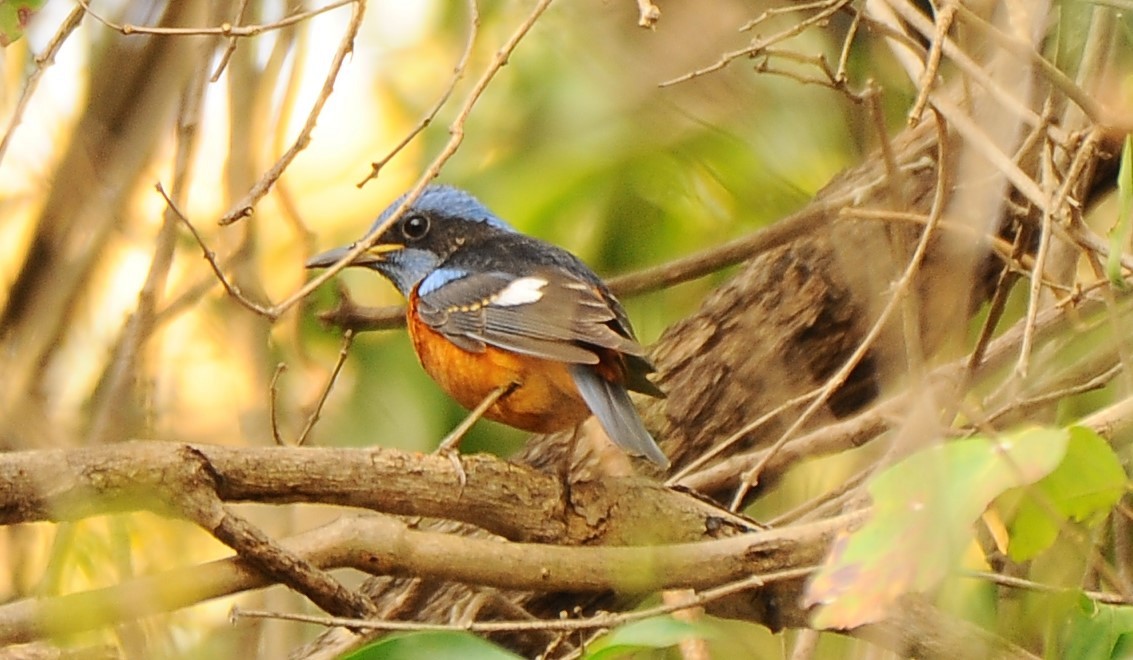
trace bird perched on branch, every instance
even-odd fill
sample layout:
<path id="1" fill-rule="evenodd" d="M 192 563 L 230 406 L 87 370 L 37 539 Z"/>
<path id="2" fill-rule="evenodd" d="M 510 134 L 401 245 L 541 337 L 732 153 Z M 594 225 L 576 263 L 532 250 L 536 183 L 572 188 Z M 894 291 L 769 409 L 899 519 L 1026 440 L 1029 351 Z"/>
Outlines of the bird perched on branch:
<path id="1" fill-rule="evenodd" d="M 630 454 L 643 456 L 665 468 L 670 463 L 637 416 L 627 389 L 663 398 L 663 392 L 645 376 L 654 370 L 634 334 L 624 309 L 596 274 L 575 256 L 546 242 L 519 233 L 466 192 L 449 186 L 429 186 L 375 242 L 347 265 L 371 268 L 390 280 L 407 299 L 407 326 L 413 345 L 424 370 L 464 407 L 471 409 L 485 403 L 484 416 L 524 430 L 546 433 L 574 428 L 593 414 L 612 441 Z M 320 253 L 307 262 L 307 268 L 329 267 L 344 258 L 358 243 Z M 405 195 L 390 205 L 378 218 L 371 232 L 386 222 L 404 202 Z"/>

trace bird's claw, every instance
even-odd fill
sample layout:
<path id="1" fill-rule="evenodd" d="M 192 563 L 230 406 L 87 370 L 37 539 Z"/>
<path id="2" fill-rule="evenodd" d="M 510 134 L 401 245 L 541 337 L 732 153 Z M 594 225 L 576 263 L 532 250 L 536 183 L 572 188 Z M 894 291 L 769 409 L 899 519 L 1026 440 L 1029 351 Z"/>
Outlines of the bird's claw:
<path id="1" fill-rule="evenodd" d="M 464 435 L 459 428 L 444 438 L 433 454 L 447 457 L 452 465 L 457 476 L 457 480 L 462 492 L 467 483 L 467 473 L 463 466 L 460 452 L 459 451 L 459 445 Z"/>

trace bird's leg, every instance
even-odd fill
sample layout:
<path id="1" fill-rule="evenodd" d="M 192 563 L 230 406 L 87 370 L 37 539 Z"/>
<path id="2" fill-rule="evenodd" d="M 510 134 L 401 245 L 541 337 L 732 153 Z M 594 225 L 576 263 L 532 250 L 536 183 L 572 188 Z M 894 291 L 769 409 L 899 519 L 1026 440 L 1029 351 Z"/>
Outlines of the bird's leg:
<path id="1" fill-rule="evenodd" d="M 513 381 L 492 390 L 442 441 L 434 453 L 447 456 L 452 463 L 457 474 L 461 488 L 465 487 L 467 480 L 467 476 L 460 461 L 458 447 L 463 438 L 471 428 L 485 413 L 495 403 L 518 387 L 520 383 Z"/>
<path id="2" fill-rule="evenodd" d="M 564 502 L 569 506 L 571 499 L 571 486 L 572 470 L 574 466 L 578 447 L 579 437 L 583 430 L 583 424 L 579 423 L 572 431 L 567 444 L 567 448 L 564 460 L 560 461 L 558 465 L 558 477 L 563 494 Z"/>
<path id="3" fill-rule="evenodd" d="M 503 397 L 513 391 L 520 384 L 517 382 L 511 382 L 492 390 L 441 442 L 436 453 L 455 451 L 459 447 L 460 442 L 470 429 L 485 413 L 488 409 Z"/>

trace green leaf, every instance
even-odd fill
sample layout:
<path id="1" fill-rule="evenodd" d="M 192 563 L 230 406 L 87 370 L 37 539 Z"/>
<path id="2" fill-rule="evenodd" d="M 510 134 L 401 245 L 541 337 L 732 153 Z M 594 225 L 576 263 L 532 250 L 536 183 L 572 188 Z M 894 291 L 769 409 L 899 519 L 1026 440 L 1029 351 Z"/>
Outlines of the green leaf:
<path id="1" fill-rule="evenodd" d="M 1130 239 L 1133 234 L 1133 136 L 1126 135 L 1123 147 L 1118 176 L 1118 215 L 1117 220 L 1109 235 L 1109 253 L 1106 266 L 1107 277 L 1114 286 L 1124 291 L 1127 287 L 1122 271 L 1121 257 L 1130 248 Z"/>
<path id="2" fill-rule="evenodd" d="M 1130 641 L 1133 637 L 1133 607 L 1102 604 L 1094 602 L 1084 595 L 1080 595 L 1076 607 L 1071 608 L 1062 630 L 1061 643 L 1056 656 L 1078 660 L 1108 660 L 1129 657 Z"/>
<path id="3" fill-rule="evenodd" d="M 516 660 L 521 657 L 472 634 L 465 632 L 426 631 L 419 632 L 389 635 L 346 656 L 344 660 L 417 660 L 421 658 L 460 658 L 464 660 Z"/>
<path id="4" fill-rule="evenodd" d="M 660 649 L 674 646 L 687 639 L 694 638 L 709 638 L 713 636 L 712 630 L 706 625 L 681 620 L 668 616 L 660 616 L 639 621 L 617 628 L 590 645 L 584 657 L 588 660 L 608 660 L 621 657 L 627 654 L 645 649 Z"/>
<path id="5" fill-rule="evenodd" d="M 0 0 L 0 46 L 7 46 L 21 37 L 32 15 L 41 8 L 45 0 Z"/>
<path id="6" fill-rule="evenodd" d="M 1016 561 L 1029 560 L 1052 545 L 1057 537 L 1060 527 L 1068 520 L 1082 522 L 1109 511 L 1115 505 L 1127 488 L 1127 479 L 1120 460 L 1106 441 L 1090 429 L 1072 426 L 1066 456 L 1056 469 L 1033 486 L 1029 496 L 1025 497 L 1010 526 L 1009 556 Z"/>
<path id="7" fill-rule="evenodd" d="M 1064 455 L 1070 434 L 1064 429 L 1032 428 L 999 438 L 975 437 L 932 447 L 910 456 L 880 473 L 869 486 L 874 506 L 871 519 L 860 529 L 837 538 L 823 568 L 811 579 L 803 601 L 808 605 L 821 605 L 812 622 L 818 628 L 850 628 L 885 618 L 889 606 L 902 594 L 934 588 L 956 564 L 972 538 L 971 524 L 984 512 L 989 504 L 1006 490 L 1037 481 L 1053 471 Z"/>

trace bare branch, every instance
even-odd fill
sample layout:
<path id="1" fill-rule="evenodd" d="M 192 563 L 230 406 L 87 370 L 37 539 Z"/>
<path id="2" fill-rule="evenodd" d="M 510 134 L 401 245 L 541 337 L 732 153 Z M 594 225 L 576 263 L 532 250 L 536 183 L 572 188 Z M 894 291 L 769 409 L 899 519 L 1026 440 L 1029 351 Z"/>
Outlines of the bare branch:
<path id="1" fill-rule="evenodd" d="M 699 608 L 718 600 L 783 580 L 791 580 L 811 574 L 817 567 L 799 567 L 746 577 L 699 592 L 692 592 L 664 604 L 630 612 L 616 613 L 604 612 L 597 615 L 578 618 L 567 617 L 550 620 L 533 620 L 471 622 L 451 625 L 417 622 L 368 620 L 356 620 L 234 609 L 233 617 L 275 618 L 312 623 L 327 626 L 355 626 L 362 629 L 398 631 L 466 631 L 483 633 L 494 632 L 551 631 L 584 631 L 598 628 L 607 629 L 633 622 L 692 608 Z M 576 586 L 566 585 L 563 589 L 576 589 Z M 637 566 L 626 566 L 626 570 L 633 570 Z"/>
<path id="2" fill-rule="evenodd" d="M 479 14 L 476 0 L 469 0 L 469 27 L 465 47 L 444 90 L 433 106 L 405 136 L 385 156 L 371 164 L 371 172 L 362 180 L 358 182 L 357 187 L 361 188 L 368 181 L 377 177 L 381 169 L 431 123 L 450 98 L 457 84 L 463 77 L 474 47 L 479 26 Z"/>
<path id="3" fill-rule="evenodd" d="M 866 355 L 882 332 L 892 315 L 908 295 L 933 238 L 947 199 L 948 164 L 950 160 L 946 151 L 947 140 L 941 118 L 937 116 L 935 124 L 939 137 L 937 142 L 939 150 L 937 157 L 938 177 L 929 218 L 918 243 L 902 275 L 893 286 L 892 292 L 873 324 L 853 352 L 830 378 L 823 385 L 818 396 L 811 401 L 807 407 L 776 440 L 753 468 L 744 474 L 732 500 L 732 509 L 737 511 L 752 486 L 756 485 L 764 469 L 777 453 L 811 417 L 829 400 L 831 395 L 844 384 L 851 373 Z"/>
<path id="4" fill-rule="evenodd" d="M 308 418 L 307 422 L 295 442 L 295 446 L 302 446 L 305 442 L 319 418 L 328 396 L 345 362 L 354 338 L 354 330 L 347 329 L 344 334 L 338 358 L 313 410 Z"/>
<path id="5" fill-rule="evenodd" d="M 230 281 L 224 273 L 215 253 L 209 248 L 198 231 L 170 197 L 169 197 L 160 182 L 154 187 L 163 197 L 169 207 L 188 229 L 198 244 L 218 280 L 230 296 L 244 307 L 259 315 L 272 320 L 277 318 L 272 309 L 261 305 L 247 298 L 236 284 Z"/>
<path id="6" fill-rule="evenodd" d="M 369 599 L 345 587 L 329 574 L 279 544 L 262 531 L 224 506 L 217 494 L 216 475 L 206 456 L 183 444 L 177 449 L 181 459 L 178 469 L 167 473 L 158 496 L 167 502 L 173 512 L 192 521 L 238 553 L 240 558 L 273 580 L 286 584 L 309 598 L 327 612 L 341 616 L 375 616 L 378 610 Z"/>
<path id="7" fill-rule="evenodd" d="M 228 44 L 209 81 L 215 84 L 219 79 L 235 51 L 238 41 L 238 35 L 233 35 L 228 38 Z M 234 13 L 234 21 L 237 23 L 241 22 L 246 12 L 249 0 L 240 0 L 239 4 Z"/>
<path id="8" fill-rule="evenodd" d="M 81 6 L 76 6 L 64 20 L 41 55 L 35 57 L 36 67 L 27 80 L 21 93 L 3 136 L 0 140 L 0 161 L 2 161 L 7 152 L 8 147 L 23 117 L 24 112 L 42 77 L 46 71 L 54 62 L 55 57 L 72 32 L 78 27 L 85 12 Z"/>
<path id="9" fill-rule="evenodd" d="M 208 35 L 230 37 L 252 37 L 268 31 L 277 30 L 305 22 L 316 16 L 349 4 L 356 4 L 360 0 L 335 0 L 320 8 L 296 13 L 278 21 L 261 25 L 253 25 L 237 26 L 227 23 L 214 27 L 161 27 L 114 23 L 97 13 L 90 7 L 89 0 L 78 0 L 79 5 L 90 16 L 107 27 L 124 35 L 153 35 L 176 36 Z"/>
<path id="10" fill-rule="evenodd" d="M 136 441 L 80 450 L 42 450 L 0 454 L 0 524 L 49 520 L 76 520 L 95 514 L 144 510 L 170 515 L 169 497 L 153 497 L 169 489 L 168 484 L 183 481 L 185 446 L 204 461 L 221 502 L 255 501 L 267 503 L 316 502 L 372 509 L 388 513 L 464 521 L 513 540 L 568 543 L 584 532 L 592 542 L 678 541 L 689 528 L 705 529 L 707 517 L 739 521 L 717 507 L 644 478 L 624 478 L 572 484 L 568 497 L 559 478 L 487 455 L 466 455 L 461 462 L 469 477 L 463 493 L 454 488 L 457 477 L 446 457 L 378 448 L 247 448 Z M 673 529 L 657 530 L 650 511 L 665 507 Z M 601 530 L 592 529 L 585 519 L 602 520 Z"/>
<path id="11" fill-rule="evenodd" d="M 769 47 L 797 36 L 810 28 L 821 24 L 848 4 L 850 0 L 818 0 L 820 1 L 782 8 L 775 8 L 765 11 L 762 15 L 745 26 L 741 30 L 749 30 L 774 15 L 817 8 L 815 13 L 768 37 L 756 39 L 747 47 L 726 53 L 713 64 L 677 77 L 661 83 L 662 87 L 674 85 L 723 69 L 734 61 L 743 58 L 753 58 L 761 54 Z"/>
<path id="12" fill-rule="evenodd" d="M 321 89 L 295 142 L 262 177 L 243 198 L 221 217 L 218 224 L 227 225 L 251 215 L 254 206 L 270 189 L 274 183 L 295 158 L 308 144 L 318 118 L 332 91 L 346 56 L 353 51 L 354 43 L 365 12 L 365 0 L 349 0 L 354 6 L 352 17 L 336 51 Z M 277 318 L 286 308 L 272 310 L 271 318 Z"/>
<path id="13" fill-rule="evenodd" d="M 710 588 L 691 603 L 706 603 L 781 579 L 797 578 L 810 572 L 837 531 L 864 519 L 859 513 L 780 531 L 769 531 L 704 542 L 654 546 L 568 547 L 504 542 L 414 530 L 403 522 L 384 516 L 349 516 L 282 542 L 288 552 L 325 569 L 348 567 L 379 574 L 411 574 L 512 589 L 543 589 L 567 591 L 641 593 L 668 586 Z M 40 638 L 46 633 L 75 632 L 268 585 L 271 581 L 238 559 L 227 559 L 151 577 L 139 578 L 109 588 L 46 599 L 30 599 L 0 606 L 0 644 Z M 575 623 L 577 629 L 595 628 L 593 620 Z M 59 616 L 64 612 L 85 612 L 89 617 Z M 107 603 L 123 603 L 123 608 L 106 607 Z"/>

